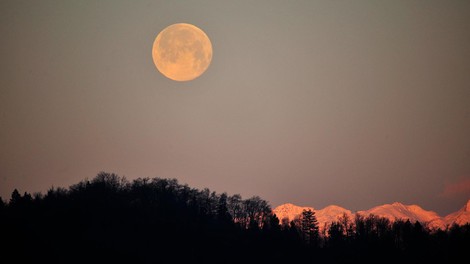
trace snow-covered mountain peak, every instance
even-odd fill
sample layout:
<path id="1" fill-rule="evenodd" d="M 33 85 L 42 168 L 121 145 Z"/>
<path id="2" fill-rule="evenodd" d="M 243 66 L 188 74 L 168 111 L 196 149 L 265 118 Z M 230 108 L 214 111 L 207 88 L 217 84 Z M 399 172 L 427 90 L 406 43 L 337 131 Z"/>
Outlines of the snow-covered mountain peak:
<path id="1" fill-rule="evenodd" d="M 470 223 L 470 200 L 468 201 L 467 201 L 466 205 L 456 212 L 452 213 L 448 215 L 444 218 L 444 222 L 449 226 L 450 226 L 455 223 L 459 225 L 464 225 L 462 224 Z"/>
<path id="2" fill-rule="evenodd" d="M 399 202 L 395 202 L 391 204 L 391 206 L 396 207 L 405 207 L 405 205 Z M 383 206 L 387 206 L 390 204 L 386 204 Z"/>
<path id="3" fill-rule="evenodd" d="M 331 205 L 316 211 L 316 215 L 317 219 L 321 225 L 319 227 L 323 227 L 325 223 L 329 224 L 332 222 L 338 221 L 340 219 L 345 215 L 350 219 L 348 220 L 353 220 L 354 216 L 352 212 L 349 210 L 339 206 L 335 205 Z"/>
<path id="4" fill-rule="evenodd" d="M 470 199 L 466 204 L 466 205 L 456 212 L 443 217 L 439 216 L 436 212 L 424 209 L 418 205 L 406 205 L 399 202 L 395 202 L 390 204 L 379 205 L 368 210 L 360 211 L 356 213 L 365 217 L 373 215 L 386 218 L 393 222 L 397 220 L 409 220 L 413 222 L 419 221 L 420 223 L 427 224 L 428 227 L 435 229 L 439 228 L 443 229 L 455 223 L 461 225 L 466 223 L 470 223 Z M 313 210 L 316 214 L 317 219 L 319 223 L 320 228 L 327 226 L 333 221 L 337 221 L 345 215 L 353 222 L 354 214 L 349 210 L 337 205 L 330 205 L 320 210 L 316 210 L 312 207 L 303 207 L 295 205 L 291 203 L 287 203 L 276 207 L 273 211 L 278 217 L 280 220 L 285 219 L 291 221 L 300 216 L 303 210 Z"/>
<path id="5" fill-rule="evenodd" d="M 314 211 L 314 207 L 303 207 L 295 205 L 291 203 L 287 203 L 276 207 L 273 211 L 281 222 L 284 219 L 288 219 L 286 220 L 291 221 L 293 220 L 300 215 L 303 211 L 304 210 L 310 210 Z"/>

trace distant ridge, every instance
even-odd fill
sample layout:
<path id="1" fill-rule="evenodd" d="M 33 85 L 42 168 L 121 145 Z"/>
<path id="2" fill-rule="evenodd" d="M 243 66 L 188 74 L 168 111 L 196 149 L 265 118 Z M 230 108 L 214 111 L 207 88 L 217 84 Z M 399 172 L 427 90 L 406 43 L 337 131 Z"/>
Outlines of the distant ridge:
<path id="1" fill-rule="evenodd" d="M 436 212 L 432 211 L 426 210 L 417 205 L 407 205 L 397 202 L 390 204 L 379 205 L 368 210 L 358 211 L 357 214 L 367 217 L 372 214 L 377 216 L 386 218 L 391 221 L 395 221 L 400 219 L 405 220 L 409 220 L 412 222 L 420 221 L 418 222 L 425 224 L 432 229 L 443 229 L 454 224 L 455 223 L 461 225 L 468 223 L 470 223 L 470 199 L 461 209 L 444 217 L 439 216 Z M 320 229 L 334 221 L 338 221 L 343 215 L 347 215 L 351 221 L 353 220 L 355 214 L 349 210 L 336 205 L 331 205 L 321 209 L 315 209 L 312 207 L 304 207 L 295 205 L 291 203 L 286 203 L 276 207 L 273 211 L 281 221 L 284 219 L 288 221 L 292 221 L 301 214 L 304 209 L 307 210 L 309 209 L 315 211 Z"/>
<path id="2" fill-rule="evenodd" d="M 444 217 L 444 220 L 446 224 L 450 225 L 454 223 L 461 225 L 465 224 L 466 223 L 470 223 L 470 200 L 468 201 L 467 201 L 466 205 L 456 212 L 450 214 Z"/>
<path id="3" fill-rule="evenodd" d="M 315 211 L 316 216 L 319 224 L 320 232 L 324 229 L 325 225 L 337 220 L 345 214 L 351 219 L 353 219 L 353 214 L 351 211 L 339 206 L 335 205 L 331 205 L 324 208 L 320 210 L 316 210 L 312 207 L 303 207 L 299 206 L 289 203 L 276 207 L 273 211 L 282 223 L 283 218 L 290 222 L 301 214 L 303 210 L 310 210 Z"/>
<path id="4" fill-rule="evenodd" d="M 444 229 L 446 225 L 445 223 L 439 215 L 433 211 L 424 210 L 424 209 L 417 205 L 405 205 L 396 201 L 395 203 L 378 206 L 365 211 L 359 211 L 358 214 L 366 216 L 373 214 L 379 217 L 383 217 L 393 221 L 402 219 L 403 220 L 409 220 L 413 222 L 419 221 L 421 223 L 425 223 L 431 228 L 439 228 Z"/>

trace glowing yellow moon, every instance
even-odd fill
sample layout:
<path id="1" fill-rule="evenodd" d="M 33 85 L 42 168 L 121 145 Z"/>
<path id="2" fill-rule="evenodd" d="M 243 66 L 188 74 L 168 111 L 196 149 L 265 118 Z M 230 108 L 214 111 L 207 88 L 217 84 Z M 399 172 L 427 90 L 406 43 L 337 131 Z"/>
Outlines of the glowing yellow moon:
<path id="1" fill-rule="evenodd" d="M 210 64 L 212 59 L 212 45 L 207 35 L 199 28 L 191 24 L 182 23 L 178 23 L 169 26 L 162 30 L 157 36 L 153 44 L 152 53 L 153 61 L 157 68 L 162 74 L 170 79 L 177 81 L 187 81 L 195 79 L 205 72 Z"/>

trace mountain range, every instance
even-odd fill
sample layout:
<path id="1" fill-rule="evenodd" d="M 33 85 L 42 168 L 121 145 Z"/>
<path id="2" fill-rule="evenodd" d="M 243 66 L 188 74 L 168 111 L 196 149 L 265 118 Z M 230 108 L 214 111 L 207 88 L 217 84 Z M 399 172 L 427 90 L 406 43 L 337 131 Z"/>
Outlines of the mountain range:
<path id="1" fill-rule="evenodd" d="M 400 219 L 405 220 L 409 219 L 413 223 L 417 221 L 426 225 L 432 229 L 445 229 L 455 223 L 461 225 L 468 223 L 470 223 L 470 200 L 468 200 L 465 206 L 464 206 L 459 210 L 444 217 L 438 215 L 437 212 L 426 210 L 417 205 L 407 205 L 397 202 L 390 204 L 386 204 L 374 207 L 368 210 L 358 211 L 354 213 L 348 209 L 335 205 L 330 205 L 322 209 L 315 209 L 312 207 L 303 207 L 288 203 L 277 206 L 273 211 L 281 221 L 291 221 L 300 216 L 303 210 L 310 210 L 314 211 L 318 221 L 320 230 L 324 229 L 324 227 L 334 221 L 338 221 L 345 214 L 350 220 L 354 220 L 355 214 L 358 214 L 365 217 L 373 215 L 386 218 L 393 222 Z"/>

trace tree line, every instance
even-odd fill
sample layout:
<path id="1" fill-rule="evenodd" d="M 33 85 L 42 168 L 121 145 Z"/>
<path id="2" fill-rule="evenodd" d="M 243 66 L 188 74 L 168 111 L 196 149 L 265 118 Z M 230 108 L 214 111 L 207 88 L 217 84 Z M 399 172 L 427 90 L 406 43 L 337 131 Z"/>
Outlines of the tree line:
<path id="1" fill-rule="evenodd" d="M 15 188 L 9 201 L 0 200 L 0 235 L 4 242 L 0 249 L 0 257 L 19 263 L 176 263 L 184 262 L 201 263 L 279 263 L 286 262 L 323 263 L 390 262 L 419 263 L 430 260 L 451 263 L 465 256 L 470 246 L 470 225 L 455 225 L 445 230 L 430 230 L 420 222 L 400 221 L 393 222 L 372 215 L 367 217 L 356 215 L 354 219 L 349 219 L 347 215 L 323 227 L 321 233 L 314 211 L 307 210 L 294 220 L 279 219 L 273 214 L 269 203 L 257 196 L 245 199 L 238 195 L 219 194 L 206 188 L 201 190 L 178 183 L 177 179 L 141 178 L 131 181 L 112 173 L 102 172 L 90 180 L 86 179 L 67 188 L 51 188 L 44 194 L 39 193 L 32 195 L 26 192 L 21 195 Z"/>

